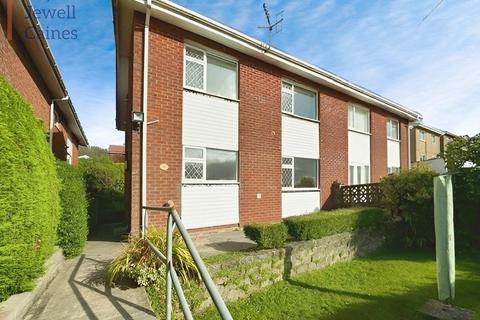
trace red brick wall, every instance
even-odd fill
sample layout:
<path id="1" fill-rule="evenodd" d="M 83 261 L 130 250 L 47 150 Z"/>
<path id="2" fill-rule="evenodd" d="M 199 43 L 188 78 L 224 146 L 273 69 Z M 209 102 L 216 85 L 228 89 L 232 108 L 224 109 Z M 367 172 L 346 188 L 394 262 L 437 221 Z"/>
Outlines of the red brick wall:
<path id="1" fill-rule="evenodd" d="M 408 134 L 409 136 L 408 127 L 408 121 L 403 119 L 400 122 L 400 159 L 401 169 L 404 170 L 408 170 L 409 166 L 408 155 L 409 150 L 408 141 Z"/>
<path id="2" fill-rule="evenodd" d="M 240 207 L 240 223 L 280 221 L 281 217 L 281 114 L 280 110 L 281 100 L 281 79 L 268 65 L 243 56 L 239 61 L 239 90 L 240 96 L 239 137 Z M 261 193 L 261 199 L 257 199 L 257 193 Z"/>
<path id="3" fill-rule="evenodd" d="M 348 184 L 348 102 L 347 98 L 330 90 L 321 89 L 319 93 L 320 119 L 320 184 L 321 206 L 325 208 L 333 207 L 334 201 L 331 196 L 331 186 L 333 182 L 337 181 L 343 184 Z"/>
<path id="4" fill-rule="evenodd" d="M 371 148 L 370 152 L 371 158 L 371 182 L 379 182 L 380 178 L 387 175 L 387 122 L 390 114 L 382 109 L 370 107 L 371 127 Z"/>
<path id="5" fill-rule="evenodd" d="M 280 221 L 281 214 L 281 77 L 291 78 L 317 89 L 319 94 L 320 144 L 320 185 L 322 206 L 327 208 L 333 204 L 330 195 L 331 184 L 335 181 L 346 184 L 348 179 L 348 102 L 354 100 L 345 95 L 302 79 L 289 73 L 223 46 L 160 21 L 153 19 L 151 24 L 150 41 L 149 92 L 149 113 L 147 121 L 161 120 L 148 127 L 148 205 L 159 206 L 171 198 L 180 207 L 182 167 L 182 138 L 183 54 L 184 39 L 189 39 L 237 58 L 239 62 L 239 96 L 240 102 L 239 127 L 240 223 Z M 140 223 L 140 135 L 131 129 L 131 124 L 127 122 L 126 144 L 128 164 L 126 184 L 127 199 L 131 198 L 130 209 L 133 232 L 138 232 Z M 142 96 L 143 28 L 144 16 L 136 13 L 134 23 L 131 69 L 130 107 L 126 119 L 130 118 L 131 112 L 141 110 Z M 372 176 L 375 181 L 387 173 L 386 142 L 386 120 L 388 113 L 378 108 L 364 104 L 371 109 L 372 134 Z M 162 214 L 151 214 L 150 223 L 163 224 Z M 160 164 L 168 164 L 168 171 L 160 170 Z M 256 199 L 259 192 L 262 199 Z M 402 142 L 402 150 L 406 143 Z"/>
<path id="6" fill-rule="evenodd" d="M 5 10 L 0 5 L 0 19 L 1 23 L 0 34 L 0 76 L 4 77 L 24 98 L 28 102 L 32 104 L 36 116 L 43 121 L 46 130 L 48 129 L 50 116 L 50 98 L 48 95 L 46 87 L 21 41 L 18 34 L 14 32 L 12 41 L 8 41 L 7 35 Z"/>

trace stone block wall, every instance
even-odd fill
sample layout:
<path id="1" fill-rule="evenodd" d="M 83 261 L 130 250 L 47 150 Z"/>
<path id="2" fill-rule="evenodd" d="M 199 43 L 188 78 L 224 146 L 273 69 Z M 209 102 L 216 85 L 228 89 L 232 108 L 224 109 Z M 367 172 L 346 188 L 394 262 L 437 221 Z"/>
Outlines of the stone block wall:
<path id="1" fill-rule="evenodd" d="M 384 243 L 384 236 L 374 232 L 364 231 L 349 233 L 343 233 L 314 240 L 288 243 L 283 249 L 264 250 L 235 257 L 227 261 L 215 263 L 208 266 L 209 271 L 223 298 L 227 302 L 245 298 L 251 294 L 277 282 L 288 279 L 302 273 L 319 270 L 339 262 L 350 261 L 357 257 L 365 256 L 379 248 Z M 200 312 L 212 304 L 207 292 L 203 286 L 194 285 L 187 289 L 187 298 L 195 312 Z"/>

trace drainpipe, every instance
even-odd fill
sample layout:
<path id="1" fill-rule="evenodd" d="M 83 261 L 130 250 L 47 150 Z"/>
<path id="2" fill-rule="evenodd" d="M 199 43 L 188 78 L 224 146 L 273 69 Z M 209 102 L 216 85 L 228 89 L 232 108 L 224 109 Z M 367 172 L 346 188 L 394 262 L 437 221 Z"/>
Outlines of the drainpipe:
<path id="1" fill-rule="evenodd" d="M 145 0 L 146 8 L 146 12 L 144 32 L 144 44 L 143 67 L 143 90 L 142 109 L 144 116 L 144 120 L 142 124 L 142 160 L 141 167 L 142 175 L 141 192 L 142 196 L 141 201 L 141 233 L 143 238 L 148 222 L 147 210 L 143 208 L 147 207 L 147 139 L 148 105 L 148 79 L 149 59 L 148 61 L 149 53 L 149 28 L 151 12 L 151 0 Z"/>
<path id="2" fill-rule="evenodd" d="M 64 98 L 56 99 L 52 99 L 51 101 L 50 108 L 50 112 L 49 131 L 49 145 L 51 150 L 53 151 L 53 137 L 54 117 L 54 107 L 55 101 L 65 101 L 69 99 L 69 96 L 65 96 Z"/>

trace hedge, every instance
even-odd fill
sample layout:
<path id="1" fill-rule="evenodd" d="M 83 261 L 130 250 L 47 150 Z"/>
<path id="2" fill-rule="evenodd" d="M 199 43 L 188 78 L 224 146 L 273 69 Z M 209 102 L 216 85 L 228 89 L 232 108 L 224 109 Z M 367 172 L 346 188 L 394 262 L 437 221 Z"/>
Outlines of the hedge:
<path id="1" fill-rule="evenodd" d="M 93 157 L 89 159 L 81 160 L 79 166 L 84 176 L 87 186 L 87 191 L 89 202 L 89 219 L 90 229 L 95 228 L 96 225 L 104 223 L 118 222 L 124 219 L 125 206 L 124 205 L 124 185 L 125 167 L 123 163 L 114 163 L 107 157 Z"/>
<path id="2" fill-rule="evenodd" d="M 63 161 L 57 161 L 57 170 L 61 183 L 61 189 L 60 193 L 62 212 L 58 229 L 58 243 L 63 249 L 64 255 L 68 257 L 75 256 L 81 253 L 86 241 L 88 233 L 88 203 L 86 193 L 86 185 L 81 171 L 76 167 L 70 165 Z"/>
<path id="3" fill-rule="evenodd" d="M 52 253 L 56 239 L 57 229 L 60 213 L 59 185 L 55 165 L 55 161 L 47 142 L 43 124 L 35 118 L 31 106 L 25 102 L 5 80 L 0 77 L 0 236 L 0 301 L 5 300 L 10 295 L 31 289 L 33 285 L 33 280 L 43 272 L 44 263 L 47 257 Z"/>
<path id="4" fill-rule="evenodd" d="M 277 224 L 255 224 L 245 225 L 243 229 L 246 236 L 257 243 L 261 248 L 281 248 L 285 244 L 287 237 L 287 227 L 282 223 Z"/>
<path id="5" fill-rule="evenodd" d="M 305 215 L 291 217 L 284 219 L 284 223 L 287 225 L 290 236 L 297 240 L 305 240 L 318 239 L 327 236 L 340 233 L 353 231 L 359 229 L 382 229 L 386 221 L 386 214 L 384 210 L 375 208 L 351 208 L 347 209 L 340 209 L 329 211 L 322 211 Z"/>

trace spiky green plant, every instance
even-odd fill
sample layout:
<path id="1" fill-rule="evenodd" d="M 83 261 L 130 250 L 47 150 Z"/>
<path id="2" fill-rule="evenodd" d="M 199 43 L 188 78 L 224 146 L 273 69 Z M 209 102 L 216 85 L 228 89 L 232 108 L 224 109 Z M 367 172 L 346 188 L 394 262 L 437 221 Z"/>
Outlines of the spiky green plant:
<path id="1" fill-rule="evenodd" d="M 124 279 L 133 279 L 138 285 L 145 286 L 153 286 L 158 287 L 163 285 L 165 270 L 165 265 L 155 254 L 151 249 L 145 240 L 138 235 L 132 235 L 120 255 L 112 261 L 107 270 L 106 281 L 109 285 L 119 282 Z M 179 233 L 173 233 L 173 264 L 177 274 L 181 280 L 185 283 L 192 279 L 199 279 L 199 273 L 192 257 Z M 147 231 L 147 237 L 165 256 L 167 244 L 165 231 L 154 227 L 149 227 Z"/>

